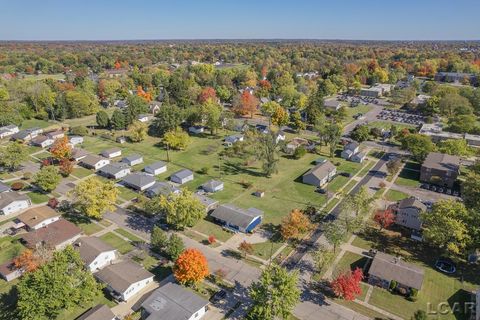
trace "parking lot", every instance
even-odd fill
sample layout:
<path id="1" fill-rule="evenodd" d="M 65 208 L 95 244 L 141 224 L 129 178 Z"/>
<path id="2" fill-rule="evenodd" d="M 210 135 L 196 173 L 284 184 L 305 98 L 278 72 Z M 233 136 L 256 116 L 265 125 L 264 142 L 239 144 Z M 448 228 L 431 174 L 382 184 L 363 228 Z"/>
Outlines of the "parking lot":
<path id="1" fill-rule="evenodd" d="M 418 115 L 401 111 L 387 110 L 383 110 L 377 115 L 377 119 L 381 120 L 398 122 L 403 123 L 415 125 L 421 125 L 425 123 L 425 117 Z"/>

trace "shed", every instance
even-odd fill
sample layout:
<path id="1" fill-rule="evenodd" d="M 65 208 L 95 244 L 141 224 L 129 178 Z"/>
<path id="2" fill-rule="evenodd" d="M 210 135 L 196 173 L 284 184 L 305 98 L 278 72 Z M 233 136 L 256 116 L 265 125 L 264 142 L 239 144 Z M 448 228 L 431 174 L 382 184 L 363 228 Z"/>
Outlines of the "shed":
<path id="1" fill-rule="evenodd" d="M 151 164 L 145 167 L 144 170 L 147 174 L 150 174 L 155 176 L 165 172 L 167 171 L 167 165 L 165 162 L 161 161 L 157 161 L 157 162 Z"/>
<path id="2" fill-rule="evenodd" d="M 184 184 L 194 179 L 194 175 L 192 171 L 187 169 L 183 169 L 179 171 L 178 171 L 170 176 L 170 180 L 175 183 L 182 184 Z"/>

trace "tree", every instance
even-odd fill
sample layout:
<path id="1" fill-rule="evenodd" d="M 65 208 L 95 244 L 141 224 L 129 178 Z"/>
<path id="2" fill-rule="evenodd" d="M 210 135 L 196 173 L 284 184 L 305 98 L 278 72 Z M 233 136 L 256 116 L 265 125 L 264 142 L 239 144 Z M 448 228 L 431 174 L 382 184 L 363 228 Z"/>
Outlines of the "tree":
<path id="1" fill-rule="evenodd" d="M 247 90 L 243 90 L 245 91 L 238 97 L 234 100 L 233 109 L 234 112 L 239 115 L 248 115 L 248 113 L 252 119 L 254 117 L 253 116 L 257 110 L 259 103 L 258 99 L 254 96 Z"/>
<path id="2" fill-rule="evenodd" d="M 257 137 L 257 142 L 255 145 L 256 153 L 256 157 L 263 162 L 262 167 L 264 173 L 266 177 L 270 177 L 273 174 L 277 172 L 277 166 L 279 161 L 278 157 L 280 146 L 277 142 L 275 133 L 271 132 L 267 134 L 262 134 Z"/>
<path id="3" fill-rule="evenodd" d="M 190 141 L 188 134 L 182 131 L 172 131 L 165 133 L 165 134 L 162 141 L 163 143 L 167 148 L 167 149 L 182 150 L 186 149 Z"/>
<path id="4" fill-rule="evenodd" d="M 279 126 L 282 126 L 288 124 L 289 120 L 289 115 L 287 111 L 282 107 L 280 107 L 275 110 L 271 116 L 271 120 L 272 124 Z"/>
<path id="5" fill-rule="evenodd" d="M 165 252 L 170 258 L 173 261 L 177 260 L 180 255 L 183 251 L 185 247 L 182 238 L 176 234 L 172 234 L 169 239 L 166 245 L 164 250 Z"/>
<path id="6" fill-rule="evenodd" d="M 139 96 L 134 95 L 130 95 L 127 99 L 127 106 L 125 109 L 125 113 L 126 126 L 130 125 L 133 121 L 137 119 L 138 115 L 149 112 L 148 111 L 148 105 L 147 101 L 143 98 Z"/>
<path id="7" fill-rule="evenodd" d="M 290 114 L 290 126 L 297 131 L 302 130 L 306 129 L 306 125 L 303 121 L 301 117 L 301 115 L 299 111 L 296 111 Z"/>
<path id="8" fill-rule="evenodd" d="M 312 225 L 309 219 L 303 212 L 298 209 L 293 209 L 289 214 L 289 215 L 282 220 L 282 223 L 280 228 L 282 237 L 286 240 L 297 239 L 302 235 L 312 229 Z"/>
<path id="9" fill-rule="evenodd" d="M 249 243 L 244 240 L 245 241 L 242 241 L 238 247 L 238 249 L 244 256 L 245 257 L 248 255 L 253 253 L 254 249 L 253 250 L 253 245 Z"/>
<path id="10" fill-rule="evenodd" d="M 198 102 L 201 104 L 205 103 L 209 101 L 215 102 L 217 100 L 216 93 L 215 89 L 211 87 L 207 87 L 203 89 L 202 90 L 198 97 Z"/>
<path id="11" fill-rule="evenodd" d="M 333 262 L 335 255 L 330 249 L 322 245 L 320 245 L 320 246 L 313 254 L 313 259 L 316 270 L 319 274 L 323 273 L 329 265 Z"/>
<path id="12" fill-rule="evenodd" d="M 177 229 L 182 229 L 185 227 L 191 227 L 201 219 L 205 217 L 205 207 L 199 199 L 193 195 L 193 193 L 187 189 L 182 189 L 179 193 L 170 195 L 166 197 L 162 195 L 155 198 L 159 207 L 165 215 L 168 224 Z"/>
<path id="13" fill-rule="evenodd" d="M 253 306 L 248 317 L 250 319 L 274 320 L 275 319 L 288 319 L 295 306 L 299 301 L 300 297 L 300 290 L 298 287 L 298 270 L 290 271 L 276 264 L 272 264 L 263 270 L 259 280 L 251 285 L 249 289 L 250 298 L 253 300 Z"/>
<path id="14" fill-rule="evenodd" d="M 168 243 L 168 237 L 165 231 L 164 231 L 159 227 L 155 225 L 151 231 L 150 240 L 152 250 L 156 251 L 157 252 L 162 252 Z"/>
<path id="15" fill-rule="evenodd" d="M 342 128 L 340 124 L 336 123 L 330 123 L 326 128 L 326 135 L 325 140 L 326 142 L 329 146 L 330 157 L 333 157 L 335 153 L 337 145 L 340 140 L 342 133 Z"/>
<path id="16" fill-rule="evenodd" d="M 201 113 L 206 125 L 210 128 L 212 136 L 222 125 L 222 111 L 223 109 L 221 105 L 217 103 L 213 100 L 207 100 L 201 107 Z"/>
<path id="17" fill-rule="evenodd" d="M 155 118 L 152 124 L 152 128 L 156 135 L 163 136 L 167 132 L 175 131 L 180 125 L 183 120 L 184 116 L 184 111 L 175 105 L 163 105 L 157 113 Z"/>
<path id="18" fill-rule="evenodd" d="M 2 149 L 0 149 L 0 164 L 5 167 L 10 169 L 12 171 L 16 170 L 22 162 L 26 161 L 29 155 L 27 149 L 27 147 L 20 143 L 16 142 L 12 142 Z"/>
<path id="19" fill-rule="evenodd" d="M 195 249 L 187 249 L 183 251 L 175 262 L 173 270 L 174 271 L 174 275 L 177 281 L 183 284 L 195 284 L 203 280 L 209 274 L 209 270 L 207 261 L 205 257 L 199 250 Z"/>
<path id="20" fill-rule="evenodd" d="M 53 156 L 56 159 L 60 161 L 64 159 L 69 159 L 71 158 L 72 148 L 67 137 L 65 135 L 65 137 L 55 140 L 54 144 L 52 146 L 49 151 Z"/>
<path id="21" fill-rule="evenodd" d="M 60 172 L 62 176 L 66 177 L 70 175 L 73 171 L 74 167 L 74 162 L 67 158 L 63 159 L 61 159 L 59 165 L 59 172 Z"/>
<path id="22" fill-rule="evenodd" d="M 215 236 L 214 235 L 210 235 L 207 240 L 210 245 L 215 244 L 217 241 Z"/>
<path id="23" fill-rule="evenodd" d="M 33 180 L 34 184 L 45 192 L 49 192 L 53 190 L 57 187 L 61 180 L 61 176 L 57 167 L 53 166 L 44 166 L 34 175 Z"/>
<path id="24" fill-rule="evenodd" d="M 24 274 L 17 285 L 18 297 L 16 308 L 21 319 L 27 320 L 46 319 L 55 319 L 60 312 L 66 309 L 83 306 L 88 303 L 92 302 L 95 297 L 101 294 L 101 287 L 90 272 L 84 267 L 84 263 L 81 259 L 79 253 L 70 246 L 63 250 L 55 252 L 51 261 L 41 266 L 34 272 Z"/>
<path id="25" fill-rule="evenodd" d="M 424 235 L 425 239 L 431 244 L 440 248 L 452 255 L 461 255 L 472 239 L 469 234 L 469 228 L 470 214 L 463 203 L 452 200 L 441 200 L 434 204 L 431 211 L 420 216 L 423 223 Z"/>
<path id="26" fill-rule="evenodd" d="M 120 110 L 116 109 L 113 113 L 111 118 L 110 121 L 110 127 L 114 129 L 115 130 L 124 130 L 126 127 L 127 126 L 125 116 Z"/>
<path id="27" fill-rule="evenodd" d="M 459 115 L 452 117 L 448 119 L 448 126 L 447 130 L 452 132 L 459 133 L 475 133 L 477 129 L 478 131 L 477 122 L 477 118 L 475 115 L 471 114 L 468 114 L 464 115 Z"/>
<path id="28" fill-rule="evenodd" d="M 428 319 L 427 314 L 424 310 L 417 310 L 414 314 L 411 320 L 426 320 Z"/>
<path id="29" fill-rule="evenodd" d="M 392 225 L 395 221 L 395 214 L 394 214 L 392 209 L 388 209 L 384 210 L 377 210 L 377 211 L 374 216 L 374 221 L 379 225 L 380 229 L 380 231 L 387 228 Z"/>
<path id="30" fill-rule="evenodd" d="M 470 167 L 470 171 L 468 172 L 466 177 L 462 184 L 463 190 L 462 197 L 467 208 L 472 209 L 478 210 L 480 207 L 480 162 L 477 161 L 474 165 Z"/>
<path id="31" fill-rule="evenodd" d="M 100 128 L 107 128 L 109 125 L 110 120 L 108 115 L 105 111 L 101 110 L 102 111 L 97 112 L 96 116 L 96 120 L 97 124 Z"/>
<path id="32" fill-rule="evenodd" d="M 370 131 L 367 125 L 361 125 L 359 126 L 358 126 L 351 132 L 350 137 L 354 140 L 360 142 L 367 141 L 370 137 Z"/>
<path id="33" fill-rule="evenodd" d="M 13 261 L 15 268 L 27 271 L 28 272 L 32 272 L 36 270 L 41 264 L 42 262 L 41 258 L 37 255 L 36 256 L 35 252 L 29 249 L 26 249 L 18 256 L 13 259 Z"/>
<path id="34" fill-rule="evenodd" d="M 466 140 L 464 139 L 446 139 L 448 140 L 441 141 L 439 144 L 439 151 L 450 155 L 463 156 L 468 156 L 472 154 L 473 153 L 471 149 L 468 145 Z"/>
<path id="35" fill-rule="evenodd" d="M 134 121 L 129 127 L 129 137 L 132 142 L 140 142 L 144 140 L 147 136 L 148 128 L 147 124 L 144 123 L 139 121 Z"/>
<path id="36" fill-rule="evenodd" d="M 331 221 L 324 224 L 324 234 L 328 242 L 332 245 L 334 249 L 334 253 L 335 253 L 337 248 L 346 236 L 346 230 L 338 223 L 334 221 Z"/>
<path id="37" fill-rule="evenodd" d="M 70 90 L 65 93 L 65 100 L 67 111 L 67 115 L 71 118 L 77 118 L 89 115 L 93 115 L 98 111 L 99 107 L 98 101 L 95 95 L 80 89 Z"/>
<path id="38" fill-rule="evenodd" d="M 353 301 L 358 296 L 362 293 L 360 282 L 364 277 L 362 270 L 359 268 L 357 268 L 353 271 L 349 270 L 343 273 L 338 276 L 332 281 L 330 285 L 336 296 L 345 300 L 349 301 Z"/>
<path id="39" fill-rule="evenodd" d="M 440 99 L 439 103 L 439 107 L 440 113 L 449 117 L 453 117 L 454 115 L 467 114 L 472 114 L 473 110 L 472 106 L 467 98 L 464 97 L 457 94 L 446 94 Z"/>
<path id="40" fill-rule="evenodd" d="M 399 171 L 402 166 L 402 163 L 400 159 L 398 158 L 394 158 L 396 159 L 389 160 L 386 164 L 387 170 L 389 174 L 389 175 L 393 176 Z"/>
<path id="41" fill-rule="evenodd" d="M 368 213 L 371 207 L 372 203 L 372 199 L 370 196 L 366 187 L 362 186 L 358 191 L 359 192 L 348 194 L 345 198 L 342 207 L 342 211 L 349 214 L 353 213 L 356 217 L 364 215 Z"/>
<path id="42" fill-rule="evenodd" d="M 399 140 L 402 145 L 402 149 L 407 150 L 411 153 L 413 158 L 418 161 L 423 162 L 423 161 L 429 153 L 435 150 L 435 146 L 432 141 L 430 137 L 422 134 L 408 134 Z"/>
<path id="43" fill-rule="evenodd" d="M 75 207 L 83 214 L 94 219 L 100 219 L 104 213 L 115 209 L 115 204 L 118 194 L 118 190 L 115 186 L 114 182 L 101 180 L 95 177 L 90 177 L 77 184 L 70 194 L 72 196 Z"/>

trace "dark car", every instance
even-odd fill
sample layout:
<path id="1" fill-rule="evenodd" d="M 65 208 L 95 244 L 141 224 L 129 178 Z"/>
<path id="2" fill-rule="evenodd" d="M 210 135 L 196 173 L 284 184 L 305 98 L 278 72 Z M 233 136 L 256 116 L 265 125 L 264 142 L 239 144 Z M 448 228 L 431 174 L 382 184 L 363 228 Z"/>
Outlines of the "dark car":
<path id="1" fill-rule="evenodd" d="M 442 272 L 448 274 L 452 274 L 456 272 L 456 266 L 454 262 L 450 259 L 448 258 L 442 257 L 438 259 L 437 260 L 435 264 L 436 269 L 437 269 Z"/>
<path id="2" fill-rule="evenodd" d="M 351 177 L 351 174 L 347 172 L 341 172 L 340 175 L 348 178 Z"/>
<path id="3" fill-rule="evenodd" d="M 226 297 L 227 293 L 227 292 L 223 289 L 214 294 L 214 296 L 209 300 L 213 303 L 218 302 L 222 300 Z"/>
<path id="4" fill-rule="evenodd" d="M 322 188 L 317 188 L 316 187 L 315 192 L 322 194 L 325 194 L 326 192 L 326 190 Z"/>

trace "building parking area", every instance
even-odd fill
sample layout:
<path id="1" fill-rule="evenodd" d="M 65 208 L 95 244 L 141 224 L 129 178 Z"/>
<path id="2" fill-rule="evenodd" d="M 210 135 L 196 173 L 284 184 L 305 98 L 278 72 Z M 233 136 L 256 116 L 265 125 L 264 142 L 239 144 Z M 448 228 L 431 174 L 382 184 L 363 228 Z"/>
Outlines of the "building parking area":
<path id="1" fill-rule="evenodd" d="M 377 116 L 377 119 L 386 121 L 390 121 L 403 123 L 415 125 L 422 125 L 424 124 L 426 120 L 424 116 L 419 115 L 402 111 L 394 110 L 387 110 L 383 109 Z"/>

